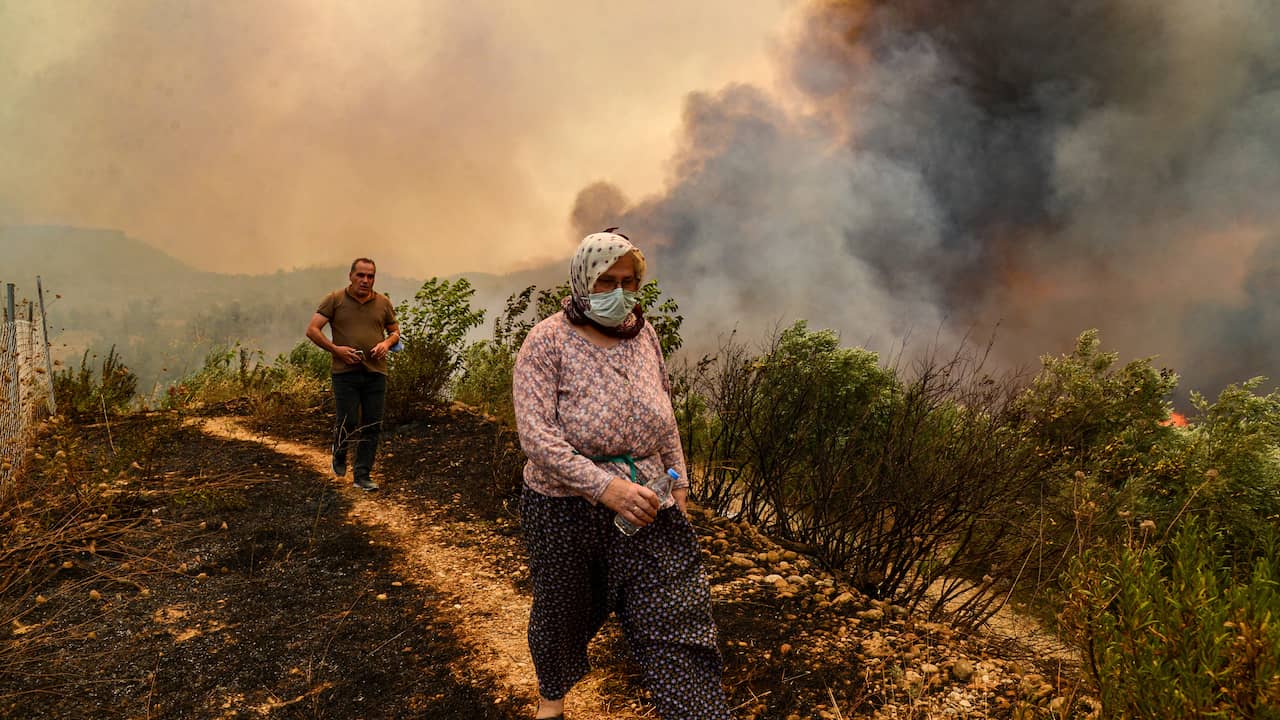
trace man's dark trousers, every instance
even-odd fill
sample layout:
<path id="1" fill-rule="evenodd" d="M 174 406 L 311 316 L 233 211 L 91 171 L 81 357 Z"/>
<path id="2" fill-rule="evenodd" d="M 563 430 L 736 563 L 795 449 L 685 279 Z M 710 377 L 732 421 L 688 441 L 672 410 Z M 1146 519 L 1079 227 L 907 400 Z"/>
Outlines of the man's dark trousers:
<path id="1" fill-rule="evenodd" d="M 379 373 L 360 369 L 331 375 L 337 413 L 333 450 L 335 459 L 346 459 L 348 445 L 353 442 L 356 449 L 352 476 L 357 480 L 370 478 L 379 439 L 385 404 L 386 386 L 386 375 Z"/>

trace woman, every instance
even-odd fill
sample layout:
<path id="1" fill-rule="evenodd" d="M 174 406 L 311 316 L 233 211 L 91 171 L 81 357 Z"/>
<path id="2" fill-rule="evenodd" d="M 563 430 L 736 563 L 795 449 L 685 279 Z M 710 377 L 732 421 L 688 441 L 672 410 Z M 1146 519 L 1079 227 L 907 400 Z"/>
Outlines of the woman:
<path id="1" fill-rule="evenodd" d="M 694 530 L 685 515 L 688 482 L 659 340 L 635 303 L 645 270 L 644 256 L 629 240 L 612 229 L 584 237 L 570 265 L 571 296 L 563 300 L 562 311 L 536 324 L 523 343 L 514 370 L 514 402 L 521 445 L 527 457 L 520 511 L 534 590 L 528 635 L 541 697 L 535 718 L 563 718 L 564 695 L 588 672 L 587 646 L 611 611 L 616 613 L 659 715 L 670 720 L 721 719 L 730 717 L 721 682 L 722 664 Z M 629 537 L 614 526 L 615 514 L 641 529 Z M 674 483 L 667 475 L 668 467 L 679 474 Z M 663 490 L 664 501 L 646 483 Z"/>

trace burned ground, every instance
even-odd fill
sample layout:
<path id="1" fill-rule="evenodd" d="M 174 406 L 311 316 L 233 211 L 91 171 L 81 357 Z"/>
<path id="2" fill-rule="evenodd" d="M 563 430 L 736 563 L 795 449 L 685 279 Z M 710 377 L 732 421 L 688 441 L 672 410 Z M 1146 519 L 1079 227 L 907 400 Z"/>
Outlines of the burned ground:
<path id="1" fill-rule="evenodd" d="M 89 424 L 58 423 L 42 432 L 24 483 L 31 487 L 101 475 L 93 489 L 106 516 L 80 512 L 69 521 L 79 529 L 40 553 L 14 551 L 22 532 L 7 532 L 6 563 L 41 558 L 0 595 L 0 716 L 70 718 L 522 718 L 530 716 L 531 694 L 505 683 L 459 635 L 471 573 L 431 576 L 406 570 L 414 563 L 404 542 L 353 515 L 353 505 L 368 501 L 432 509 L 420 521 L 449 524 L 448 543 L 455 549 L 479 551 L 476 573 L 507 582 L 527 596 L 515 500 L 520 459 L 511 433 L 477 415 L 454 408 L 387 431 L 379 462 L 383 492 L 369 497 L 272 448 L 272 437 L 322 449 L 328 437 L 328 417 L 321 409 L 272 422 L 241 418 L 261 439 L 233 441 L 209 435 L 193 419 L 160 412 Z M 778 547 L 749 527 L 695 510 L 726 661 L 726 681 L 737 716 L 759 718 L 858 717 L 1009 717 L 1017 707 L 1044 708 L 1059 691 L 1025 658 L 993 657 L 988 646 L 934 623 L 916 622 L 889 604 L 871 601 L 844 587 L 839 578 Z M 615 717 L 649 716 L 619 632 L 611 625 L 593 648 L 600 699 Z M 526 618 L 515 613 L 501 620 L 518 629 Z"/>

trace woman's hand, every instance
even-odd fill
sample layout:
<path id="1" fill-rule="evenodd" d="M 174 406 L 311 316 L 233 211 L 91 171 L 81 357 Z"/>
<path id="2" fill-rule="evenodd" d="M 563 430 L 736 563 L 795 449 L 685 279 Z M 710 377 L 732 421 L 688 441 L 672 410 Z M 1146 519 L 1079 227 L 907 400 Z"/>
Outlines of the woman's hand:
<path id="1" fill-rule="evenodd" d="M 637 527 L 647 526 L 655 520 L 660 505 L 658 497 L 652 490 L 640 484 L 631 482 L 625 479 L 614 477 L 600 496 L 600 501 Z"/>

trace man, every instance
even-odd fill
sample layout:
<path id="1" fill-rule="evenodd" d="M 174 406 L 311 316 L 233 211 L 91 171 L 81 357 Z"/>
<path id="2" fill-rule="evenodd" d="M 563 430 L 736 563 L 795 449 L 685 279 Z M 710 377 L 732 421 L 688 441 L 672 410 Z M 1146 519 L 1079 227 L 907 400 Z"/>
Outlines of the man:
<path id="1" fill-rule="evenodd" d="M 347 468 L 347 448 L 353 438 L 356 449 L 353 470 L 354 485 L 366 491 L 376 491 L 378 487 L 371 477 L 385 404 L 387 362 L 388 354 L 399 339 L 398 325 L 390 299 L 374 290 L 376 264 L 369 258 L 357 258 L 351 265 L 348 286 L 328 294 L 321 302 L 306 331 L 307 338 L 332 355 L 332 383 L 337 413 L 332 451 L 332 468 L 336 478 L 345 477 Z M 326 323 L 331 325 L 332 342 L 322 331 Z"/>

